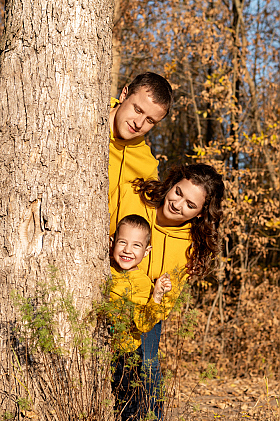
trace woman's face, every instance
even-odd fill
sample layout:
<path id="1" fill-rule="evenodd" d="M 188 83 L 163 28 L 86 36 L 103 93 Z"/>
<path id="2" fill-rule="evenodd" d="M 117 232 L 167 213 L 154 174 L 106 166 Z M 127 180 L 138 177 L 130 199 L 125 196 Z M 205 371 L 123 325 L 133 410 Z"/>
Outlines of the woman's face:
<path id="1" fill-rule="evenodd" d="M 173 187 L 166 195 L 163 206 L 157 209 L 157 216 L 158 224 L 162 226 L 178 226 L 195 217 L 200 216 L 205 202 L 206 192 L 202 186 L 198 186 L 192 183 L 191 180 L 183 179 L 173 186 Z"/>

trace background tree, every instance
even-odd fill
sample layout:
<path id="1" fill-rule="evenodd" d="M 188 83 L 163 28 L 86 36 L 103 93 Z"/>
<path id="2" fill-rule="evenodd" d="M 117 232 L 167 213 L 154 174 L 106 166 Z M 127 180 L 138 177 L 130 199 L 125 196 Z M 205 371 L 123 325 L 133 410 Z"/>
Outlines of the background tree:
<path id="1" fill-rule="evenodd" d="M 212 164 L 223 173 L 227 188 L 223 234 L 223 251 L 220 256 L 219 269 L 205 280 L 195 280 L 193 290 L 197 306 L 207 313 L 202 337 L 203 357 L 213 362 L 214 356 L 226 354 L 234 363 L 231 367 L 244 367 L 240 356 L 246 354 L 253 355 L 252 337 L 246 326 L 250 325 L 244 307 L 248 298 L 248 288 L 253 295 L 254 287 L 271 290 L 279 284 L 280 221 L 279 216 L 279 164 L 280 160 L 279 139 L 280 130 L 279 113 L 279 71 L 280 43 L 279 20 L 279 1 L 225 0 L 202 2 L 171 0 L 167 2 L 130 2 L 130 7 L 126 6 L 118 24 L 121 59 L 118 83 L 118 91 L 137 74 L 148 70 L 157 72 L 167 77 L 174 89 L 175 100 L 172 112 L 146 137 L 154 153 L 160 160 L 160 170 L 178 160 L 185 162 L 200 161 Z M 273 365 L 278 355 L 273 345 L 261 340 L 267 360 L 266 367 Z M 263 367 L 262 360 L 252 356 L 245 369 Z M 193 353 L 193 358 L 199 359 L 200 339 L 197 337 L 197 354 Z M 211 322 L 212 316 L 220 322 Z M 213 341 L 215 350 L 208 345 Z M 186 351 L 186 359 L 190 358 Z"/>
<path id="2" fill-rule="evenodd" d="M 92 300 L 100 298 L 99 286 L 109 274 L 108 243 L 108 229 L 109 219 L 107 201 L 108 179 L 108 109 L 110 84 L 112 0 L 102 0 L 94 2 L 58 1 L 36 2 L 11 0 L 6 5 L 5 26 L 1 41 L 0 76 L 1 108 L 1 150 L 0 154 L 1 212 L 0 224 L 1 326 L 1 381 L 11 382 L 10 349 L 6 345 L 15 320 L 15 313 L 11 304 L 10 293 L 13 289 L 26 296 L 34 292 L 39 284 L 49 279 L 49 266 L 57 268 L 69 291 L 73 293 L 75 306 L 84 313 L 91 306 Z"/>

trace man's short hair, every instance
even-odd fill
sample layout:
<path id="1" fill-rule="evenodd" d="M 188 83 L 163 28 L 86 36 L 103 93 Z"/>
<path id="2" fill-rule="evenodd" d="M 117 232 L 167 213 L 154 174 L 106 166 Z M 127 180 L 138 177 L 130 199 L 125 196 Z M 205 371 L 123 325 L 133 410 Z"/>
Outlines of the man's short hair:
<path id="1" fill-rule="evenodd" d="M 166 111 L 166 115 L 168 114 L 172 104 L 173 98 L 172 89 L 168 81 L 163 77 L 158 74 L 150 72 L 146 72 L 137 76 L 128 86 L 128 92 L 126 98 L 127 98 L 131 95 L 136 93 L 141 87 L 145 87 L 151 94 L 154 103 L 161 105 Z"/>
<path id="2" fill-rule="evenodd" d="M 134 227 L 139 228 L 146 231 L 147 235 L 146 240 L 147 242 L 146 247 L 149 244 L 151 236 L 151 231 L 150 226 L 146 219 L 143 217 L 139 215 L 135 214 L 130 214 L 132 215 L 128 215 L 123 218 L 118 222 L 114 236 L 114 240 L 115 239 L 119 232 L 121 226 L 126 224 L 131 226 Z"/>

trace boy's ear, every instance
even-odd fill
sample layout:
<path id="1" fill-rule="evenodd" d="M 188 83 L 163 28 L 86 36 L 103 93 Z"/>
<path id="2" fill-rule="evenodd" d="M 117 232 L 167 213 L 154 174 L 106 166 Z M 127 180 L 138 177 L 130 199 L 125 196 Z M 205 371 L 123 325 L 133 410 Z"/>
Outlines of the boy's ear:
<path id="1" fill-rule="evenodd" d="M 119 102 L 122 103 L 126 98 L 128 92 L 128 88 L 126 85 L 122 90 L 122 91 L 119 97 Z"/>
<path id="2" fill-rule="evenodd" d="M 114 238 L 115 237 L 111 236 L 109 241 L 109 245 L 110 255 L 111 255 L 114 245 Z"/>
<path id="3" fill-rule="evenodd" d="M 148 255 L 152 248 L 152 246 L 147 246 L 146 251 L 145 249 L 144 257 L 146 257 Z"/>

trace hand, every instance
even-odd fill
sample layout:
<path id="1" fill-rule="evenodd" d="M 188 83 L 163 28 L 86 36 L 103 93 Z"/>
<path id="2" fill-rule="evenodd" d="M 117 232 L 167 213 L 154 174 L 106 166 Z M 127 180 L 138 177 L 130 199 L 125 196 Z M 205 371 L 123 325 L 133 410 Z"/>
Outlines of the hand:
<path id="1" fill-rule="evenodd" d="M 171 291 L 172 287 L 172 284 L 170 280 L 170 275 L 167 273 L 165 273 L 158 278 L 155 283 L 153 294 L 154 301 L 159 304 L 160 304 L 164 294 Z"/>

